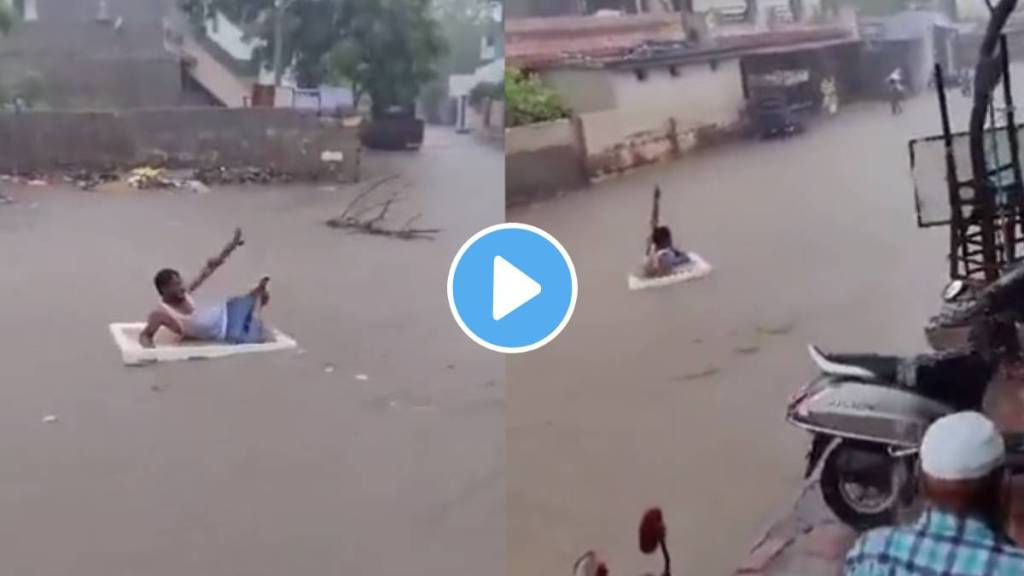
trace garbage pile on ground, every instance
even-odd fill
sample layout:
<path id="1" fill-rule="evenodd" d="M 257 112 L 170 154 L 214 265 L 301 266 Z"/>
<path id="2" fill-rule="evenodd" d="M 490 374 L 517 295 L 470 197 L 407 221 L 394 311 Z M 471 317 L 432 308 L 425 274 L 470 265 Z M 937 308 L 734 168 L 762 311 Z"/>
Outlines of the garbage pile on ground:
<path id="1" fill-rule="evenodd" d="M 96 172 L 84 170 L 77 170 L 65 176 L 65 181 L 72 183 L 82 190 L 88 191 L 93 189 L 102 184 L 119 181 L 121 177 L 115 172 L 110 171 Z"/>
<path id="2" fill-rule="evenodd" d="M 213 168 L 197 168 L 193 173 L 193 178 L 208 185 L 253 184 L 286 183 L 292 181 L 292 176 L 269 167 L 254 167 L 232 168 L 222 166 Z"/>
<path id="3" fill-rule="evenodd" d="M 39 174 L 34 172 L 26 172 L 19 174 L 4 174 L 0 175 L 0 182 L 18 184 L 29 184 L 41 182 L 44 182 Z"/>
<path id="4" fill-rule="evenodd" d="M 101 170 L 77 169 L 63 174 L 63 180 L 85 191 L 93 191 L 107 184 L 122 182 L 134 189 L 143 190 L 166 189 L 179 189 L 201 194 L 209 193 L 212 185 L 231 185 L 289 183 L 294 180 L 294 175 L 281 172 L 273 168 L 253 167 L 231 168 L 225 166 L 175 170 L 154 166 L 144 165 L 123 173 L 112 170 Z M 0 174 L 0 182 L 5 182 L 33 186 L 46 186 L 57 178 L 46 180 L 43 176 L 33 173 Z"/>
<path id="5" fill-rule="evenodd" d="M 167 176 L 165 170 L 161 168 L 155 168 L 147 166 L 143 166 L 135 169 L 130 172 L 126 181 L 132 187 L 138 189 L 155 189 L 176 188 L 181 187 L 181 182 Z"/>

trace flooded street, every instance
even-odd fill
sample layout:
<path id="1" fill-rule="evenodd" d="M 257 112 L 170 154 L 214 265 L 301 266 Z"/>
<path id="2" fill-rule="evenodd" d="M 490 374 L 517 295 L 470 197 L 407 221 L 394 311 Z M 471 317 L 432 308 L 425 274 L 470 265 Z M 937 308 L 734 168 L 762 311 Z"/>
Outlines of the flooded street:
<path id="1" fill-rule="evenodd" d="M 4 188 L 17 203 L 0 206 L 0 314 L 4 374 L 0 394 L 0 548 L 5 573 L 44 576 L 362 574 L 421 576 L 428 574 L 496 574 L 505 554 L 504 359 L 471 343 L 451 319 L 444 289 L 450 258 L 469 234 L 503 219 L 502 152 L 444 131 L 430 132 L 420 153 L 364 156 L 364 184 L 356 188 L 318 184 L 275 187 L 217 188 L 205 195 L 168 191 L 89 193 L 66 187 Z M 263 273 L 272 276 L 268 319 L 298 340 L 301 350 L 218 360 L 125 368 L 107 330 L 108 322 L 142 320 L 156 299 L 151 277 L 161 267 L 172 266 L 192 275 L 227 242 L 235 225 L 243 227 L 248 243 L 200 290 L 200 296 L 230 295 L 248 289 Z M 435 241 L 405 241 L 345 233 L 322 224 L 369 182 L 396 173 L 402 176 L 380 191 L 402 190 L 405 198 L 394 209 L 394 226 L 422 211 L 416 226 L 444 228 Z"/>
<path id="2" fill-rule="evenodd" d="M 907 139 L 941 132 L 935 94 L 927 92 L 906 104 L 906 114 L 893 118 L 886 103 L 856 103 L 790 140 L 734 144 L 611 180 L 585 191 L 509 211 L 507 218 L 540 226 L 555 235 L 571 253 L 579 275 L 580 295 L 574 318 L 560 337 L 544 349 L 508 360 L 509 574 L 569 574 L 575 557 L 591 547 L 607 558 L 612 574 L 627 576 L 660 569 L 660 558 L 644 558 L 637 548 L 636 528 L 645 507 L 657 505 L 665 512 L 675 573 L 714 576 L 729 575 L 773 516 L 791 504 L 802 475 L 808 437 L 783 420 L 786 399 L 815 374 L 805 346 L 812 341 L 830 350 L 908 352 L 925 350 L 922 323 L 937 310 L 946 274 L 947 231 L 917 229 L 907 153 Z M 625 277 L 640 262 L 651 206 L 651 189 L 658 183 L 662 187 L 661 220 L 672 227 L 678 246 L 696 251 L 716 267 L 708 279 L 656 290 L 628 292 Z M 955 130 L 965 130 L 969 102 L 953 89 L 949 93 Z"/>

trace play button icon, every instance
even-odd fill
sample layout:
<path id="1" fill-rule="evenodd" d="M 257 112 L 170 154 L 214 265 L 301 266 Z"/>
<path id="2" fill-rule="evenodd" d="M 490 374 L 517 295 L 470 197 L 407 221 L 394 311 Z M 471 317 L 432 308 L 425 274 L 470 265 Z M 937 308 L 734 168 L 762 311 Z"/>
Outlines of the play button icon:
<path id="1" fill-rule="evenodd" d="M 542 289 L 541 285 L 500 256 L 495 256 L 493 263 L 492 316 L 496 322 L 528 302 L 541 293 Z"/>
<path id="2" fill-rule="evenodd" d="M 450 268 L 447 288 L 449 303 L 457 324 L 474 341 L 491 350 L 508 353 L 525 352 L 539 348 L 554 339 L 568 323 L 574 308 L 578 291 L 576 275 L 569 255 L 557 240 L 541 229 L 524 224 L 508 223 L 490 227 L 475 234 L 458 251 Z"/>

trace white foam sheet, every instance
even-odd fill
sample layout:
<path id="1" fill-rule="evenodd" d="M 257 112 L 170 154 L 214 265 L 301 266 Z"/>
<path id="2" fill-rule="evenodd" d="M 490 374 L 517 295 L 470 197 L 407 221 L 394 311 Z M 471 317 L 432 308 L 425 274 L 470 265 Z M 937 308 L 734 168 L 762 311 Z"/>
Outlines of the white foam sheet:
<path id="1" fill-rule="evenodd" d="M 628 279 L 628 286 L 630 290 L 640 290 L 667 286 L 701 278 L 706 276 L 712 272 L 713 267 L 698 254 L 694 252 L 686 252 L 691 261 L 683 266 L 678 267 L 674 273 L 668 275 L 656 277 L 646 277 L 636 274 L 629 274 Z"/>
<path id="2" fill-rule="evenodd" d="M 297 344 L 294 339 L 279 330 L 267 327 L 272 334 L 265 343 L 253 344 L 229 344 L 221 342 L 204 342 L 178 341 L 175 337 L 164 330 L 159 331 L 154 339 L 154 348 L 145 348 L 137 341 L 146 324 L 140 323 L 111 323 L 109 329 L 126 365 L 138 365 L 159 362 L 200 359 L 213 359 L 240 354 L 277 351 L 295 348 Z"/>

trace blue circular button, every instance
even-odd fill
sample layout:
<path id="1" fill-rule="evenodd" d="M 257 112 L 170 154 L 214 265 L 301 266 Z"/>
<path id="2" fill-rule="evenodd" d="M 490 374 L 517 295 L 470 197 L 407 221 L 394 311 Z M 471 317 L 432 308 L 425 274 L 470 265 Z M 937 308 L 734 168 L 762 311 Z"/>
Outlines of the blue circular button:
<path id="1" fill-rule="evenodd" d="M 521 353 L 537 349 L 554 339 L 564 328 L 572 315 L 578 295 L 577 277 L 570 256 L 561 244 L 547 232 L 530 225 L 515 223 L 506 223 L 489 227 L 475 234 L 463 244 L 453 260 L 448 277 L 447 294 L 452 313 L 460 328 L 474 341 L 488 349 L 506 353 Z"/>

